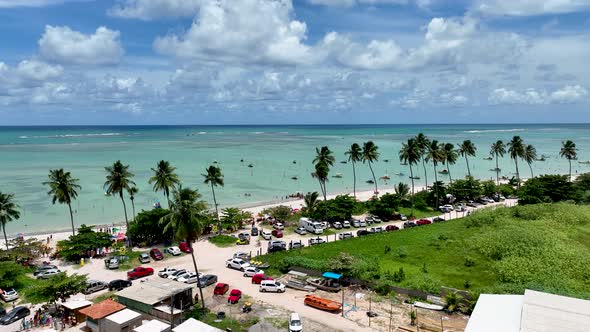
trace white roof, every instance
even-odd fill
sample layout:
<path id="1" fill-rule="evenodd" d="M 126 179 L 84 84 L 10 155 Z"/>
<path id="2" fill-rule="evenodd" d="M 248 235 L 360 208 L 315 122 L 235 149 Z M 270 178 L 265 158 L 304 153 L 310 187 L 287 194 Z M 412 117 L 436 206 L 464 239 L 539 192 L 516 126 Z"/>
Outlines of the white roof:
<path id="1" fill-rule="evenodd" d="M 545 293 L 530 290 L 526 290 L 522 309 L 521 332 L 547 332 L 554 331 L 585 332 L 590 330 L 590 301 Z"/>
<path id="2" fill-rule="evenodd" d="M 157 320 L 154 319 L 136 328 L 132 331 L 137 332 L 159 332 L 166 331 L 170 326 L 170 324 L 165 323 L 161 321 Z"/>
<path id="3" fill-rule="evenodd" d="M 219 329 L 197 320 L 193 318 L 190 318 L 184 322 L 171 330 L 174 332 L 192 332 L 196 331 L 203 332 L 223 332 Z"/>
<path id="4" fill-rule="evenodd" d="M 521 314 L 521 310 L 523 302 L 523 295 L 505 295 L 481 294 L 466 327 L 465 332 L 519 332 L 520 328 Z"/>
<path id="5" fill-rule="evenodd" d="M 117 324 L 123 324 L 139 317 L 141 317 L 141 314 L 129 309 L 125 309 L 106 317 L 106 319 L 111 321 Z"/>
<path id="6" fill-rule="evenodd" d="M 171 313 L 171 306 L 167 305 L 160 305 L 153 308 L 156 310 L 169 314 Z M 182 310 L 177 308 L 173 308 L 173 315 L 179 314 L 185 312 Z"/>
<path id="7" fill-rule="evenodd" d="M 67 302 L 61 303 L 61 306 L 71 310 L 74 310 L 82 308 L 89 306 L 93 304 L 92 302 L 87 300 L 83 300 L 79 299 L 80 300 L 72 300 Z"/>

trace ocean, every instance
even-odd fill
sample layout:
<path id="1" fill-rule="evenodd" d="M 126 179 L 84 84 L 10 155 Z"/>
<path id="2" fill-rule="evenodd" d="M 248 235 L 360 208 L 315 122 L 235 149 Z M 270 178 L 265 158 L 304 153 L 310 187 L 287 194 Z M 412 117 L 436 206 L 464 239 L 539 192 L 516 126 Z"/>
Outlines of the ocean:
<path id="1" fill-rule="evenodd" d="M 534 144 L 539 157 L 545 155 L 547 160 L 532 164 L 535 175 L 549 173 L 568 173 L 567 161 L 559 157 L 561 141 L 572 139 L 579 147 L 579 160 L 590 160 L 590 124 L 544 124 L 430 125 L 305 125 L 263 126 L 72 126 L 38 127 L 0 127 L 0 191 L 14 194 L 22 212 L 20 220 L 7 224 L 8 234 L 40 232 L 68 229 L 70 223 L 66 205 L 53 204 L 42 182 L 46 181 L 49 169 L 64 168 L 78 178 L 82 189 L 73 205 L 76 224 L 107 224 L 124 220 L 120 199 L 105 196 L 103 186 L 106 174 L 104 168 L 119 159 L 129 166 L 139 189 L 135 202 L 136 210 L 149 209 L 157 202 L 166 203 L 162 192 L 154 193 L 148 180 L 157 162 L 163 159 L 175 166 L 184 186 L 198 189 L 204 200 L 211 201 L 210 188 L 204 184 L 202 174 L 207 166 L 216 162 L 224 174 L 225 187 L 216 189 L 218 202 L 222 207 L 251 205 L 278 200 L 296 192 L 319 191 L 319 185 L 311 176 L 315 147 L 328 145 L 337 159 L 330 175 L 341 173 L 341 178 L 330 177 L 327 188 L 330 193 L 352 192 L 352 165 L 340 162 L 346 160 L 344 153 L 351 144 L 372 140 L 379 146 L 380 160 L 373 167 L 377 178 L 387 174 L 391 179 L 387 183 L 378 179 L 379 187 L 391 187 L 400 181 L 408 182 L 409 167 L 400 165 L 398 154 L 402 142 L 420 132 L 440 142 L 458 143 L 470 138 L 477 146 L 477 156 L 469 159 L 473 175 L 482 179 L 495 179 L 495 161 L 485 160 L 489 153 L 491 143 L 499 139 L 507 141 L 514 135 L 520 135 L 527 144 Z M 370 190 L 373 186 L 365 182 L 372 177 L 367 165 L 357 164 L 357 191 Z M 463 177 L 467 172 L 464 158 L 449 168 L 454 178 Z M 500 160 L 501 174 L 510 177 L 514 174 L 514 165 L 507 156 Z M 590 165 L 573 162 L 573 174 L 590 171 Z M 526 163 L 518 163 L 522 177 L 531 177 Z M 418 185 L 425 185 L 421 165 L 416 171 L 422 178 L 416 181 Z M 428 165 L 428 181 L 434 179 L 433 165 Z M 448 176 L 438 175 L 440 180 L 448 181 Z M 406 176 L 395 175 L 402 171 Z"/>

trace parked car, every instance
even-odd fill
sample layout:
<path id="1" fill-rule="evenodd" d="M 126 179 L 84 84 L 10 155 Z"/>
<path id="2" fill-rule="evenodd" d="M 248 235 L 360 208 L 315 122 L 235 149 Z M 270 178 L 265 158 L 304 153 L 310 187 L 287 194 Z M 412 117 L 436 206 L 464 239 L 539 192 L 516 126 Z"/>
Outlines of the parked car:
<path id="1" fill-rule="evenodd" d="M 238 239 L 236 240 L 236 244 L 239 245 L 246 245 L 250 243 L 250 235 L 249 235 L 245 233 L 241 233 L 238 235 Z M 243 235 L 246 234 L 247 236 Z"/>
<path id="2" fill-rule="evenodd" d="M 475 208 L 481 205 L 471 200 L 469 201 L 468 201 L 466 205 L 470 207 L 474 207 Z"/>
<path id="3" fill-rule="evenodd" d="M 352 224 L 353 227 L 357 228 L 361 227 L 361 223 L 360 220 L 353 220 L 351 224 Z"/>
<path id="4" fill-rule="evenodd" d="M 421 225 L 425 225 L 432 224 L 432 221 L 428 220 L 429 219 L 421 218 L 423 219 L 419 219 L 416 223 L 416 225 L 420 226 Z"/>
<path id="5" fill-rule="evenodd" d="M 19 296 L 17 291 L 11 288 L 10 288 L 2 291 L 2 292 L 0 295 L 3 301 L 8 302 L 16 300 Z"/>
<path id="6" fill-rule="evenodd" d="M 233 259 L 228 259 L 226 262 L 226 267 L 243 271 L 246 268 L 250 266 L 250 264 L 239 258 L 231 258 Z"/>
<path id="7" fill-rule="evenodd" d="M 326 221 L 321 221 L 320 223 L 322 228 L 325 230 L 326 229 L 329 227 L 329 223 Z"/>
<path id="8" fill-rule="evenodd" d="M 438 217 L 434 217 L 432 220 L 432 222 L 444 222 L 445 220 L 444 218 L 440 217 L 436 216 Z"/>
<path id="9" fill-rule="evenodd" d="M 164 269 L 159 271 L 157 275 L 163 278 L 167 278 L 169 274 L 171 274 L 177 271 L 179 269 L 170 267 L 165 267 Z"/>
<path id="10" fill-rule="evenodd" d="M 304 247 L 305 246 L 301 240 L 297 240 L 295 241 L 291 241 L 289 244 L 289 249 L 300 249 Z"/>
<path id="11" fill-rule="evenodd" d="M 96 280 L 88 280 L 87 283 L 86 287 L 83 291 L 82 293 L 85 294 L 90 294 L 107 288 L 109 286 L 104 282 Z"/>
<path id="12" fill-rule="evenodd" d="M 108 287 L 109 291 L 113 291 L 114 290 L 118 291 L 124 288 L 129 287 L 132 285 L 132 282 L 127 280 L 118 279 L 110 282 L 109 281 Z"/>
<path id="13" fill-rule="evenodd" d="M 141 253 L 139 257 L 139 262 L 143 264 L 150 263 L 150 258 L 148 254 L 144 253 Z"/>
<path id="14" fill-rule="evenodd" d="M 336 229 L 342 229 L 343 227 L 342 223 L 341 223 L 337 221 L 333 223 L 332 222 L 332 227 Z"/>
<path id="15" fill-rule="evenodd" d="M 152 248 L 149 253 L 151 258 L 157 261 L 159 260 L 163 260 L 164 257 L 162 253 L 159 249 L 155 248 Z"/>
<path id="16" fill-rule="evenodd" d="M 400 214 L 400 220 L 402 221 L 406 221 L 408 220 L 406 215 L 404 214 Z"/>
<path id="17" fill-rule="evenodd" d="M 264 230 L 260 232 L 260 236 L 265 240 L 271 240 L 272 236 L 271 232 L 265 231 Z"/>
<path id="18" fill-rule="evenodd" d="M 276 237 L 277 238 L 282 238 L 283 236 L 283 232 L 280 230 L 276 229 L 272 231 L 272 235 Z"/>
<path id="19" fill-rule="evenodd" d="M 364 221 L 368 224 L 370 224 L 374 222 L 374 220 L 372 216 L 369 216 L 365 217 Z"/>
<path id="20" fill-rule="evenodd" d="M 32 274 L 35 276 L 36 276 L 40 273 L 44 271 L 51 270 L 56 270 L 59 268 L 55 265 L 44 265 L 37 267 L 36 271 Z"/>
<path id="21" fill-rule="evenodd" d="M 284 225 L 282 223 L 278 222 L 277 222 L 273 224 L 273 228 L 276 230 L 282 230 L 284 229 Z"/>
<path id="22" fill-rule="evenodd" d="M 272 277 L 266 276 L 262 273 L 257 274 L 253 275 L 251 280 L 252 284 L 261 284 L 262 281 L 267 280 L 274 280 L 271 278 Z"/>
<path id="23" fill-rule="evenodd" d="M 237 303 L 239 300 L 240 298 L 241 300 L 242 293 L 240 290 L 236 289 L 232 289 L 230 292 L 228 299 L 228 303 L 233 304 Z"/>
<path id="24" fill-rule="evenodd" d="M 168 253 L 174 256 L 178 256 L 182 254 L 182 252 L 179 247 L 173 246 L 167 248 Z"/>
<path id="25" fill-rule="evenodd" d="M 249 260 L 251 257 L 252 256 L 248 253 L 242 251 L 238 251 L 233 254 L 233 258 L 239 258 L 243 260 Z"/>
<path id="26" fill-rule="evenodd" d="M 207 275 L 203 275 L 199 280 L 199 282 L 198 286 L 201 288 L 206 287 L 215 283 L 219 280 L 218 279 L 216 275 L 206 274 Z"/>
<path id="27" fill-rule="evenodd" d="M 238 238 L 243 238 L 249 240 L 250 240 L 251 237 L 249 233 L 245 232 L 240 233 L 238 234 Z"/>
<path id="28" fill-rule="evenodd" d="M 258 236 L 259 232 L 257 227 L 253 226 L 255 227 L 252 227 L 251 231 L 250 235 L 251 233 L 251 236 Z"/>
<path id="29" fill-rule="evenodd" d="M 289 320 L 289 332 L 301 332 L 303 329 L 302 323 L 300 318 L 298 314 L 296 313 L 291 313 Z"/>
<path id="30" fill-rule="evenodd" d="M 182 275 L 188 272 L 186 269 L 180 269 L 172 273 L 170 273 L 168 274 L 167 279 L 175 280 Z"/>
<path id="31" fill-rule="evenodd" d="M 343 232 L 345 233 L 340 233 L 338 236 L 340 240 L 348 239 L 349 238 L 353 238 L 354 236 L 352 232 Z"/>
<path id="32" fill-rule="evenodd" d="M 465 205 L 461 203 L 461 204 L 456 205 L 454 208 L 457 212 L 461 212 L 466 211 L 466 205 Z"/>
<path id="33" fill-rule="evenodd" d="M 381 227 L 374 227 L 369 230 L 369 231 L 373 233 L 378 233 L 383 232 L 383 228 Z"/>
<path id="34" fill-rule="evenodd" d="M 373 234 L 373 232 L 372 231 L 363 229 L 364 230 L 361 230 L 357 231 L 357 237 Z"/>
<path id="35" fill-rule="evenodd" d="M 23 306 L 17 306 L 1 318 L 0 319 L 0 324 L 4 325 L 8 325 L 19 320 L 24 318 L 30 315 L 30 310 L 27 308 Z"/>
<path id="36" fill-rule="evenodd" d="M 406 221 L 407 222 L 404 222 L 403 226 L 404 230 L 406 228 L 416 227 L 418 225 L 415 222 L 411 221 Z"/>
<path id="37" fill-rule="evenodd" d="M 399 230 L 399 227 L 395 225 L 389 225 L 385 227 L 385 231 L 392 231 Z"/>
<path id="38" fill-rule="evenodd" d="M 315 238 L 310 238 L 308 241 L 308 242 L 310 246 L 315 245 L 322 244 L 326 242 L 325 240 L 319 237 Z"/>
<path id="39" fill-rule="evenodd" d="M 191 253 L 193 251 L 187 242 L 181 242 L 179 245 L 179 249 L 183 252 L 187 253 Z"/>
<path id="40" fill-rule="evenodd" d="M 454 209 L 452 205 L 446 204 L 448 205 L 445 205 L 439 206 L 439 210 L 444 213 L 447 213 L 453 211 Z"/>
<path id="41" fill-rule="evenodd" d="M 260 292 L 274 292 L 281 293 L 285 292 L 285 285 L 279 282 L 280 281 L 270 280 L 263 280 L 260 285 L 259 288 Z"/>
<path id="42" fill-rule="evenodd" d="M 285 251 L 287 247 L 276 245 L 274 246 L 269 246 L 267 250 L 268 253 L 278 252 L 281 251 Z"/>
<path id="43" fill-rule="evenodd" d="M 264 274 L 264 271 L 257 268 L 258 267 L 250 266 L 244 270 L 244 272 L 243 276 L 246 277 L 251 277 L 255 275 L 256 274 Z"/>
<path id="44" fill-rule="evenodd" d="M 305 228 L 303 227 L 299 227 L 295 229 L 295 233 L 302 235 L 308 234 L 307 233 L 307 232 Z"/>
<path id="45" fill-rule="evenodd" d="M 154 272 L 153 268 L 147 267 L 141 267 L 141 266 L 135 268 L 127 273 L 127 276 L 129 280 L 133 280 L 139 278 L 148 276 L 153 275 Z"/>
<path id="46" fill-rule="evenodd" d="M 118 258 L 110 257 L 112 258 L 107 258 L 104 260 L 106 268 L 110 270 L 113 269 L 118 269 L 120 264 Z"/>
<path id="47" fill-rule="evenodd" d="M 225 283 L 219 283 L 215 286 L 213 294 L 216 295 L 224 295 L 229 289 L 229 285 Z"/>
<path id="48" fill-rule="evenodd" d="M 367 222 L 363 220 L 361 220 L 359 221 L 360 227 L 367 227 Z"/>
<path id="49" fill-rule="evenodd" d="M 346 220 L 342 223 L 343 228 L 350 228 L 351 226 L 350 222 Z"/>
<path id="50" fill-rule="evenodd" d="M 0 307 L 0 317 L 2 317 L 6 315 L 6 309 L 5 309 L 2 307 Z"/>
<path id="51" fill-rule="evenodd" d="M 482 205 L 487 205 L 488 203 L 488 201 L 486 199 L 482 198 L 481 198 L 476 202 Z"/>
<path id="52" fill-rule="evenodd" d="M 176 281 L 185 283 L 189 284 L 192 283 L 196 283 L 199 278 L 203 276 L 202 272 L 201 274 L 200 272 L 198 276 L 196 273 L 192 272 L 187 272 L 177 277 Z"/>
<path id="53" fill-rule="evenodd" d="M 52 269 L 50 270 L 46 270 L 37 274 L 37 279 L 48 279 L 62 272 L 58 269 Z"/>
<path id="54" fill-rule="evenodd" d="M 382 221 L 381 219 L 377 217 L 373 217 L 373 222 L 376 223 L 381 223 Z"/>

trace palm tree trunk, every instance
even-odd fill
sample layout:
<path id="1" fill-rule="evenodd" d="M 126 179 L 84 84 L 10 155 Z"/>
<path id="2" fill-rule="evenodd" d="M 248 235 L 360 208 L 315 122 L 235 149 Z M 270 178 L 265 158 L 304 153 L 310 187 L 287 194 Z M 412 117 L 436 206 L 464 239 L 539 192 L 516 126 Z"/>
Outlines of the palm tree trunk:
<path id="1" fill-rule="evenodd" d="M 528 165 L 530 169 L 531 174 L 531 178 L 535 177 L 534 176 L 532 167 L 530 163 Z"/>
<path id="2" fill-rule="evenodd" d="M 136 218 L 136 216 L 134 204 L 134 199 L 131 200 L 132 205 L 133 219 L 134 221 Z"/>
<path id="3" fill-rule="evenodd" d="M 424 172 L 425 180 L 426 190 L 428 189 L 428 185 L 427 170 L 425 165 L 425 161 L 424 157 L 422 157 L 422 161 Z"/>
<path id="4" fill-rule="evenodd" d="M 166 197 L 168 205 L 168 209 L 170 210 L 171 204 L 171 202 L 169 198 L 169 190 L 166 189 L 165 192 Z"/>
<path id="5" fill-rule="evenodd" d="M 434 186 L 435 190 L 436 203 L 436 207 L 437 209 L 439 205 L 438 188 L 438 181 L 437 177 L 436 162 L 433 161 L 434 172 L 435 180 Z"/>
<path id="6" fill-rule="evenodd" d="M 471 178 L 470 168 L 469 165 L 468 158 L 467 154 L 465 154 L 465 158 L 468 172 L 468 174 Z"/>
<path id="7" fill-rule="evenodd" d="M 518 180 L 517 184 L 517 188 L 520 189 L 520 179 L 518 165 L 517 158 L 514 159 L 515 163 L 516 170 L 517 182 Z"/>
<path id="8" fill-rule="evenodd" d="M 9 249 L 8 242 L 5 228 L 5 224 L 3 222 L 2 227 L 5 240 L 6 248 L 8 251 Z"/>
<path id="9" fill-rule="evenodd" d="M 448 165 L 448 169 L 447 169 L 449 177 L 450 183 L 451 186 L 453 182 L 452 180 L 450 168 L 450 165 Z"/>
<path id="10" fill-rule="evenodd" d="M 410 162 L 410 170 L 411 176 L 410 176 L 412 187 L 411 207 L 411 216 L 413 216 L 414 210 L 414 192 L 415 194 L 414 187 L 414 181 L 413 170 Z"/>
<path id="11" fill-rule="evenodd" d="M 71 206 L 71 203 L 68 203 L 69 210 L 71 222 L 72 231 L 72 235 L 75 235 L 75 229 L 74 225 L 73 214 Z"/>
<path id="12" fill-rule="evenodd" d="M 355 163 L 353 160 L 352 164 L 353 168 L 353 193 L 355 200 L 356 198 L 356 174 L 355 167 Z"/>
<path id="13" fill-rule="evenodd" d="M 371 171 L 375 186 L 375 193 L 377 193 L 378 192 L 377 183 L 374 173 L 373 169 L 372 168 L 370 160 L 368 163 L 370 170 Z"/>
<path id="14" fill-rule="evenodd" d="M 569 179 L 570 183 L 572 181 L 572 177 L 571 164 L 571 159 L 568 158 L 569 166 Z"/>
<path id="15" fill-rule="evenodd" d="M 199 275 L 199 271 L 198 268 L 194 254 L 194 251 L 192 247 L 192 241 L 188 239 L 186 241 L 191 251 L 191 253 L 192 259 L 196 274 Z M 200 288 L 200 280 L 197 276 L 197 286 L 199 290 L 200 298 L 200 300 L 202 304 L 203 314 L 205 313 L 205 300 L 203 296 L 203 291 L 201 286 Z"/>
<path id="16" fill-rule="evenodd" d="M 498 188 L 499 186 L 499 173 L 500 169 L 499 171 L 498 160 L 498 155 L 496 152 L 496 167 L 497 183 Z"/>
<path id="17" fill-rule="evenodd" d="M 219 233 L 220 235 L 222 226 L 221 223 L 219 216 L 218 208 L 216 200 L 216 196 L 215 194 L 213 182 L 211 182 L 211 185 L 213 197 L 216 212 L 216 216 L 218 225 L 218 235 Z"/>
<path id="18" fill-rule="evenodd" d="M 126 232 L 128 232 L 130 228 L 129 226 L 127 213 L 126 208 L 126 204 L 124 200 L 123 192 L 121 190 L 120 195 L 124 210 L 124 214 L 126 223 Z M 131 247 L 131 240 L 128 236 L 127 240 L 128 242 L 128 246 Z"/>

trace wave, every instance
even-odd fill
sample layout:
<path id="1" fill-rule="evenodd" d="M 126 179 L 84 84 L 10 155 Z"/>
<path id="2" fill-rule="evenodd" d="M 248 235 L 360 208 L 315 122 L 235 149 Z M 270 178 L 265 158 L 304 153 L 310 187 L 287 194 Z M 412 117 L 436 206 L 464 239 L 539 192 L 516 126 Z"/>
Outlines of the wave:
<path id="1" fill-rule="evenodd" d="M 264 134 L 264 132 L 251 132 L 254 134 Z"/>
<path id="2" fill-rule="evenodd" d="M 63 138 L 84 137 L 92 137 L 113 136 L 119 136 L 124 135 L 121 133 L 92 133 L 88 134 L 66 134 L 56 135 L 34 136 L 19 136 L 20 139 L 37 138 Z"/>
<path id="3" fill-rule="evenodd" d="M 503 132 L 516 132 L 525 131 L 525 129 L 521 128 L 518 128 L 514 129 L 502 129 L 484 130 L 474 130 L 464 131 L 464 133 L 484 133 Z"/>

